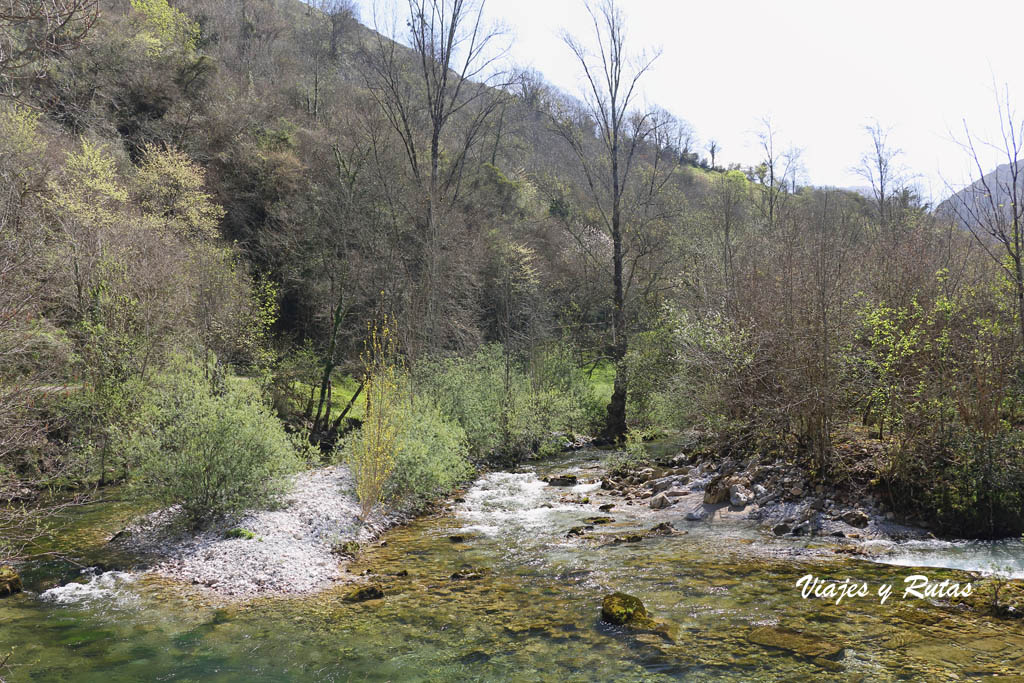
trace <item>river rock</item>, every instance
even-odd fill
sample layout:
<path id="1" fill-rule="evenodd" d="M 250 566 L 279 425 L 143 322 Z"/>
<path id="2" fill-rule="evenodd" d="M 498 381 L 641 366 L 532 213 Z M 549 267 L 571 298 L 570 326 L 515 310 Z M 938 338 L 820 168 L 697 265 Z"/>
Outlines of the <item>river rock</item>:
<path id="1" fill-rule="evenodd" d="M 792 528 L 789 524 L 781 523 L 774 526 L 772 530 L 776 536 L 781 536 L 786 534 L 790 532 Z"/>
<path id="2" fill-rule="evenodd" d="M 569 487 L 576 486 L 578 482 L 577 476 L 572 474 L 563 474 L 558 476 L 552 477 L 548 480 L 548 484 L 552 486 L 565 487 Z"/>
<path id="3" fill-rule="evenodd" d="M 376 585 L 368 585 L 356 589 L 347 594 L 344 599 L 345 602 L 363 602 L 369 600 L 384 598 L 384 593 L 380 586 Z"/>
<path id="4" fill-rule="evenodd" d="M 15 572 L 13 568 L 9 566 L 4 566 L 0 568 L 0 597 L 11 595 L 22 591 L 22 583 L 19 575 Z"/>
<path id="5" fill-rule="evenodd" d="M 663 493 L 670 498 L 677 498 L 685 496 L 691 493 L 685 489 L 671 489 Z"/>
<path id="6" fill-rule="evenodd" d="M 746 638 L 752 643 L 766 647 L 781 649 L 808 658 L 822 658 L 828 660 L 840 659 L 845 649 L 834 642 L 787 628 L 763 626 L 753 629 Z"/>
<path id="7" fill-rule="evenodd" d="M 598 507 L 599 510 L 603 512 L 607 512 L 612 510 L 615 506 L 613 503 L 606 503 L 608 504 L 603 504 Z"/>
<path id="8" fill-rule="evenodd" d="M 672 535 L 676 533 L 676 529 L 668 522 L 662 522 L 651 529 L 648 533 L 651 535 Z"/>
<path id="9" fill-rule="evenodd" d="M 486 573 L 486 569 L 472 567 L 468 567 L 459 570 L 450 575 L 450 579 L 454 581 L 457 580 L 464 580 L 473 581 L 482 579 Z"/>
<path id="10" fill-rule="evenodd" d="M 601 618 L 605 622 L 617 625 L 623 625 L 649 616 L 641 600 L 633 596 L 620 592 L 615 592 L 604 597 L 602 605 Z"/>
<path id="11" fill-rule="evenodd" d="M 649 504 L 651 508 L 657 510 L 667 508 L 674 504 L 674 500 L 669 499 L 664 493 L 660 493 L 651 499 Z"/>
<path id="12" fill-rule="evenodd" d="M 605 516 L 600 516 L 596 517 L 591 517 L 584 520 L 589 524 L 594 524 L 599 525 L 608 524 L 614 522 L 613 518 Z"/>
<path id="13" fill-rule="evenodd" d="M 671 643 L 675 643 L 674 628 L 668 623 L 656 621 L 649 615 L 641 601 L 636 597 L 619 592 L 605 596 L 602 604 L 601 617 L 603 622 L 627 627 L 634 632 L 655 634 Z"/>
<path id="14" fill-rule="evenodd" d="M 685 519 L 687 521 L 704 521 L 708 516 L 707 510 L 702 507 L 697 509 L 686 512 Z"/>
<path id="15" fill-rule="evenodd" d="M 752 502 L 755 498 L 754 493 L 742 484 L 734 484 L 729 487 L 729 499 L 732 506 L 743 508 Z"/>
<path id="16" fill-rule="evenodd" d="M 846 523 L 854 527 L 863 528 L 867 526 L 869 522 L 869 516 L 862 510 L 856 509 L 858 510 L 850 510 L 842 515 L 842 520 Z"/>

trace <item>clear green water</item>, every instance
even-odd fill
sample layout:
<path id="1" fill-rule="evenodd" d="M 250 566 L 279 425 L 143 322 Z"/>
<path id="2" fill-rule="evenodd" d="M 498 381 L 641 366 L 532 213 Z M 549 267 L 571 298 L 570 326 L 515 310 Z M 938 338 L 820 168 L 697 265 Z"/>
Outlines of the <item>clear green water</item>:
<path id="1" fill-rule="evenodd" d="M 665 518 L 639 507 L 612 510 L 613 524 L 595 527 L 590 540 L 566 540 L 565 530 L 598 513 L 599 493 L 591 492 L 590 506 L 561 500 L 588 493 L 586 486 L 571 492 L 541 484 L 533 474 L 496 474 L 479 481 L 450 512 L 389 532 L 384 546 L 369 549 L 351 569 L 357 574 L 369 569 L 386 593 L 385 599 L 358 604 L 344 603 L 345 588 L 302 599 L 274 599 L 227 607 L 184 586 L 150 578 L 125 583 L 108 573 L 69 604 L 53 604 L 28 593 L 0 601 L 0 653 L 16 648 L 3 677 L 10 681 L 291 681 L 380 681 L 807 680 L 948 680 L 1016 674 L 1024 668 L 1024 624 L 985 617 L 954 605 L 892 599 L 883 606 L 874 597 L 850 599 L 841 605 L 800 597 L 794 582 L 804 574 L 901 585 L 911 568 L 793 554 L 804 549 L 795 542 L 766 537 L 753 528 L 738 524 L 676 524 L 690 533 L 616 545 L 602 545 L 613 536 L 649 527 Z M 597 620 L 602 596 L 616 589 L 640 596 L 655 617 L 676 625 L 676 643 L 603 625 Z M 837 661 L 813 660 L 748 641 L 751 630 L 764 624 L 796 629 L 846 647 Z M 83 511 L 74 531 L 81 555 L 93 563 L 104 561 L 101 542 L 135 511 L 111 503 Z M 24 573 L 34 591 L 45 588 L 78 571 L 52 563 L 37 565 Z M 466 566 L 488 568 L 480 581 L 453 581 L 450 574 Z M 556 468 L 578 468 L 581 477 L 597 474 L 581 456 Z M 929 577 L 960 576 L 946 570 L 927 569 Z M 464 543 L 451 542 L 453 533 L 467 537 Z"/>

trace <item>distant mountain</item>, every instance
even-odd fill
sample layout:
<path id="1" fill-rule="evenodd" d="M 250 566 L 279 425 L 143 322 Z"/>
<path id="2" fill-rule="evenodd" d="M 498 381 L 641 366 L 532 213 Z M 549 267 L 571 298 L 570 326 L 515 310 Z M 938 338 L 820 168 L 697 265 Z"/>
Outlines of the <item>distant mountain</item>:
<path id="1" fill-rule="evenodd" d="M 1011 197 L 1013 185 L 1012 165 L 1008 163 L 999 166 L 993 171 L 952 195 L 937 206 L 936 214 L 954 219 L 963 229 L 977 228 L 981 224 L 996 225 L 999 220 L 1008 222 L 1011 218 Z M 1018 195 L 1024 193 L 1024 161 L 1019 161 L 1017 165 L 1018 173 Z"/>

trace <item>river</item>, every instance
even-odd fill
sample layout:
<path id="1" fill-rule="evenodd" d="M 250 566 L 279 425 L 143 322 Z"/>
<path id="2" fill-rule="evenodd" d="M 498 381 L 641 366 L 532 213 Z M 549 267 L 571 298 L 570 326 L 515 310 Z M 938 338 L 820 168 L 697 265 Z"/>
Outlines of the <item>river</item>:
<path id="1" fill-rule="evenodd" d="M 60 562 L 39 562 L 24 571 L 28 592 L 0 600 L 0 658 L 13 647 L 8 670 L 0 672 L 7 681 L 291 681 L 391 680 L 395 681 L 792 680 L 950 680 L 989 675 L 1017 675 L 1024 667 L 1024 624 L 981 615 L 945 601 L 901 598 L 905 578 L 913 573 L 965 582 L 966 576 L 937 566 L 974 569 L 992 561 L 1014 574 L 1023 571 L 1021 543 L 900 545 L 882 548 L 881 563 L 839 557 L 823 540 L 773 538 L 745 522 L 686 523 L 675 517 L 674 524 L 688 533 L 614 544 L 611 539 L 646 529 L 674 515 L 604 497 L 593 483 L 569 489 L 547 486 L 538 476 L 568 470 L 591 482 L 599 477 L 594 453 L 584 452 L 528 471 L 491 473 L 479 479 L 449 511 L 388 532 L 382 545 L 366 549 L 349 569 L 383 585 L 385 599 L 352 604 L 343 600 L 350 586 L 303 598 L 258 600 L 242 605 L 224 604 L 185 585 L 108 570 L 124 558 L 106 558 L 101 542 L 137 511 L 120 502 L 83 507 L 67 537 L 82 563 L 102 564 L 108 571 L 81 571 Z M 672 623 L 675 642 L 600 623 L 601 597 L 616 590 L 640 597 L 655 618 Z M 845 649 L 826 660 L 756 643 L 751 633 L 762 628 L 792 629 Z M 802 597 L 795 582 L 805 575 L 867 583 L 873 592 L 841 602 Z M 580 538 L 566 538 L 567 529 L 604 514 L 614 518 Z M 893 584 L 894 595 L 883 606 L 873 588 Z M 40 593 L 77 575 L 75 587 Z M 596 505 L 611 501 L 618 507 L 603 514 Z M 469 579 L 452 579 L 452 574 L 468 569 Z"/>

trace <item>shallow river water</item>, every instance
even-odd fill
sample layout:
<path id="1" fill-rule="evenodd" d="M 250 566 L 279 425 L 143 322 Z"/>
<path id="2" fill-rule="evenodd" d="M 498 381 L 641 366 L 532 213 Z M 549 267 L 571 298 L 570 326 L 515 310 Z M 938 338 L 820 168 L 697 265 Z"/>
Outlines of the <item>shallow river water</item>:
<path id="1" fill-rule="evenodd" d="M 1018 674 L 1024 669 L 1024 622 L 993 619 L 948 602 L 901 598 L 904 579 L 911 574 L 965 581 L 966 575 L 933 567 L 921 569 L 840 558 L 825 546 L 818 555 L 808 552 L 823 541 L 773 538 L 742 522 L 686 523 L 673 512 L 657 513 L 602 496 L 594 483 L 567 489 L 548 486 L 537 477 L 545 472 L 576 471 L 582 480 L 597 480 L 593 454 L 580 454 L 534 472 L 487 474 L 450 511 L 388 532 L 385 544 L 366 549 L 350 570 L 382 585 L 386 598 L 352 605 L 342 601 L 350 586 L 299 599 L 262 599 L 243 605 L 226 605 L 184 586 L 148 577 L 95 570 L 86 573 L 59 563 L 40 563 L 24 572 L 29 592 L 0 600 L 0 657 L 15 648 L 2 677 L 9 681 L 220 681 L 391 680 L 396 681 L 865 680 L 952 680 Z M 1019 545 L 930 544 L 881 548 L 897 564 L 941 565 L 971 569 L 988 560 L 1019 571 L 1024 554 Z M 600 623 L 601 597 L 616 590 L 640 597 L 655 618 L 672 624 L 675 642 Z M 112 566 L 98 546 L 135 511 L 115 503 L 84 509 L 74 528 L 80 560 Z M 757 644 L 751 634 L 760 627 L 791 629 L 845 648 L 829 660 Z M 867 583 L 872 593 L 841 602 L 802 598 L 795 582 L 805 575 Z M 688 533 L 611 545 L 611 538 L 646 529 L 668 518 Z M 578 539 L 566 538 L 567 529 L 604 513 L 615 519 Z M 894 584 L 894 595 L 882 606 L 874 590 L 883 583 Z M 452 580 L 453 572 L 482 567 L 473 580 Z M 76 586 L 39 594 L 77 574 Z M 597 512 L 602 502 L 617 502 L 611 513 Z M 589 495 L 590 504 L 571 502 Z"/>

